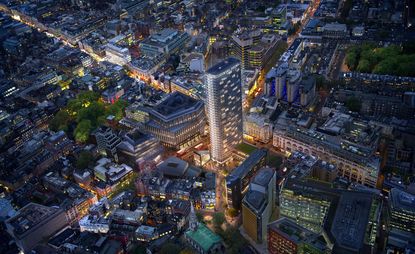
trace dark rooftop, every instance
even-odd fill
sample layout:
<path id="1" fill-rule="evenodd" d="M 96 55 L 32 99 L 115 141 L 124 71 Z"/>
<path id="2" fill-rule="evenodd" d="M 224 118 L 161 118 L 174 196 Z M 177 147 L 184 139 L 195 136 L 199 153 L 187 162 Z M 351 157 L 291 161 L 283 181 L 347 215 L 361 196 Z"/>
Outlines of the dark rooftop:
<path id="1" fill-rule="evenodd" d="M 199 108 L 203 106 L 203 102 L 186 95 L 179 92 L 174 92 L 156 106 L 154 108 L 153 112 L 155 112 L 163 117 L 167 117 L 180 113 L 184 112 L 188 110 L 192 110 L 195 108 Z"/>
<path id="2" fill-rule="evenodd" d="M 371 194 L 359 192 L 360 193 L 352 192 L 343 192 L 340 198 L 333 220 L 330 231 L 335 240 L 335 245 L 338 246 L 339 250 L 346 250 L 356 252 L 360 251 L 363 247 L 366 230 L 366 226 L 368 225 L 369 215 L 372 203 L 372 198 Z"/>
<path id="3" fill-rule="evenodd" d="M 243 178 L 250 171 L 252 167 L 258 163 L 263 157 L 267 156 L 267 150 L 265 149 L 256 149 L 255 151 L 250 154 L 248 158 L 243 161 L 241 165 L 234 169 L 227 178 Z"/>
<path id="4" fill-rule="evenodd" d="M 266 187 L 273 176 L 275 171 L 271 168 L 262 168 L 255 177 L 252 182 L 252 183 L 260 185 Z"/>
<path id="5" fill-rule="evenodd" d="M 266 196 L 265 194 L 258 191 L 257 191 L 252 190 L 248 191 L 245 197 L 245 202 L 246 202 L 252 207 L 256 210 L 261 210 L 261 208 L 265 202 L 266 200 Z"/>

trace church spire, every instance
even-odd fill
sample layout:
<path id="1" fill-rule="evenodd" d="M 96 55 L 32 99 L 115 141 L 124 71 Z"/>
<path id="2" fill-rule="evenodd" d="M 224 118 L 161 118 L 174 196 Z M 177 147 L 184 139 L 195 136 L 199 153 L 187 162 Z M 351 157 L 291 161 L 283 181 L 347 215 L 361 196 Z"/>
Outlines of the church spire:
<path id="1" fill-rule="evenodd" d="M 189 229 L 193 231 L 196 231 L 198 226 L 198 223 L 196 215 L 194 209 L 193 201 L 191 201 L 191 210 L 189 216 Z"/>

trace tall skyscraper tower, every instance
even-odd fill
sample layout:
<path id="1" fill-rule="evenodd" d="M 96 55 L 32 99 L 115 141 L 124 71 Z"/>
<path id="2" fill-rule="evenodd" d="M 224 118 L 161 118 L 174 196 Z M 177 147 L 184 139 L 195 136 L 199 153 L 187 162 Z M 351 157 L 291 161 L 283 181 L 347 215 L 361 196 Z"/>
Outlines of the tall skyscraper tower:
<path id="1" fill-rule="evenodd" d="M 211 156 L 212 160 L 222 164 L 231 158 L 231 148 L 241 142 L 243 129 L 242 120 L 242 102 L 241 79 L 241 69 L 239 60 L 233 58 L 229 58 L 211 67 L 207 72 L 205 78 L 205 82 L 208 92 L 208 112 L 211 147 Z"/>

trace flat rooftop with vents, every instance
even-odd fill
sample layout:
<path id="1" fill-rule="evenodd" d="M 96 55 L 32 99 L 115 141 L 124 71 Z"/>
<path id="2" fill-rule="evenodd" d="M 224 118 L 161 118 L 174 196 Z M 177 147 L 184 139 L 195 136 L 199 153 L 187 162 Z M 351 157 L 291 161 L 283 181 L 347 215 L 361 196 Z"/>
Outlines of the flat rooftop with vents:
<path id="1" fill-rule="evenodd" d="M 204 105 L 202 101 L 197 100 L 189 96 L 183 94 L 179 92 L 174 92 L 168 96 L 153 109 L 152 113 L 156 115 L 160 118 L 166 120 L 170 120 L 180 116 L 184 114 L 190 113 L 196 110 L 199 110 Z"/>

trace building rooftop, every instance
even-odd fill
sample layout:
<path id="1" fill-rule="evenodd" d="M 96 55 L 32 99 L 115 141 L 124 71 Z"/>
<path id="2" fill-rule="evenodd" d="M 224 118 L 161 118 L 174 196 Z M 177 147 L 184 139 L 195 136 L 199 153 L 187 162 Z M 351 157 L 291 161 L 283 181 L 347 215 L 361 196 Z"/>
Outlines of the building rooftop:
<path id="1" fill-rule="evenodd" d="M 263 204 L 267 201 L 267 197 L 266 194 L 258 191 L 250 190 L 250 192 L 249 190 L 245 196 L 244 201 L 244 202 L 248 204 L 252 207 L 257 211 L 260 211 L 263 206 Z"/>
<path id="2" fill-rule="evenodd" d="M 162 173 L 167 175 L 178 176 L 183 176 L 190 164 L 176 157 L 169 157 L 163 162 L 157 166 L 157 170 Z"/>
<path id="3" fill-rule="evenodd" d="M 254 165 L 258 163 L 259 160 L 265 156 L 267 156 L 267 150 L 265 149 L 256 149 L 255 151 L 251 153 L 247 159 L 240 164 L 237 168 L 232 171 L 228 177 L 231 178 L 243 178 L 251 169 Z"/>
<path id="4" fill-rule="evenodd" d="M 22 235 L 26 232 L 31 230 L 36 227 L 42 225 L 44 221 L 48 220 L 63 211 L 59 208 L 53 207 L 49 207 L 34 203 L 29 203 L 29 204 L 20 209 L 15 216 L 6 221 L 11 225 L 13 229 L 15 235 L 18 236 Z"/>
<path id="5" fill-rule="evenodd" d="M 151 35 L 151 40 L 154 41 L 165 43 L 169 40 L 171 40 L 178 32 L 177 30 L 169 28 L 167 28 L 155 34 Z"/>
<path id="6" fill-rule="evenodd" d="M 152 138 L 151 136 L 142 132 L 138 129 L 135 129 L 125 134 L 124 139 L 127 141 L 131 144 L 135 146 L 144 142 Z"/>
<path id="7" fill-rule="evenodd" d="M 415 195 L 413 195 L 404 191 L 400 190 L 396 188 L 391 189 L 389 196 L 390 198 L 390 203 L 393 208 L 393 209 L 400 210 L 405 210 L 406 212 L 411 213 L 415 215 Z"/>
<path id="8" fill-rule="evenodd" d="M 281 218 L 269 224 L 268 227 L 269 228 L 273 231 L 277 232 L 281 235 L 290 240 L 298 244 L 304 241 L 311 240 L 311 238 L 315 238 L 318 235 L 314 233 L 291 220 L 285 217 L 281 217 Z"/>
<path id="9" fill-rule="evenodd" d="M 218 243 L 222 241 L 222 239 L 203 224 L 199 223 L 197 228 L 195 231 L 189 230 L 185 232 L 186 236 L 193 240 L 195 242 L 207 253 L 211 247 Z"/>
<path id="10" fill-rule="evenodd" d="M 260 214 L 262 213 L 268 203 L 268 195 L 270 195 L 268 192 L 268 186 L 271 180 L 275 173 L 274 169 L 267 167 L 263 167 L 265 168 L 260 169 L 257 174 L 253 179 L 250 185 L 249 191 L 247 193 L 244 198 L 243 203 L 247 205 L 252 208 Z"/>
<path id="11" fill-rule="evenodd" d="M 345 24 L 335 23 L 329 23 L 323 26 L 324 31 L 325 30 L 334 31 L 339 31 L 346 32 L 347 30 L 347 26 Z"/>
<path id="12" fill-rule="evenodd" d="M 268 186 L 269 181 L 270 181 L 273 176 L 275 172 L 274 169 L 266 167 L 267 168 L 262 168 L 257 174 L 252 181 L 253 184 L 256 184 L 262 186 Z"/>
<path id="13" fill-rule="evenodd" d="M 107 181 L 116 182 L 121 179 L 133 170 L 131 167 L 125 164 L 117 164 L 113 162 L 109 159 L 105 157 L 104 157 L 97 161 L 97 165 L 94 168 L 95 175 L 102 180 L 105 180 L 101 174 L 104 175 Z M 98 176 L 97 173 L 101 175 Z"/>
<path id="14" fill-rule="evenodd" d="M 0 198 L 0 222 L 5 218 L 13 216 L 17 213 L 16 212 L 13 207 L 10 201 L 4 198 Z"/>
<path id="15" fill-rule="evenodd" d="M 203 103 L 189 96 L 183 94 L 179 92 L 174 92 L 168 96 L 154 108 L 154 112 L 156 112 L 160 115 L 166 117 L 170 117 L 179 113 L 181 114 L 196 107 L 199 108 Z"/>
<path id="16" fill-rule="evenodd" d="M 365 241 L 366 228 L 368 224 L 369 216 L 372 204 L 372 195 L 368 193 L 358 192 L 342 192 L 331 226 L 330 231 L 335 240 L 335 245 L 344 250 L 354 251 L 358 251 L 362 249 Z"/>
<path id="17" fill-rule="evenodd" d="M 207 73 L 211 75 L 217 75 L 222 73 L 232 67 L 240 63 L 240 61 L 239 60 L 235 58 L 230 57 L 220 62 L 213 66 L 208 69 Z"/>

